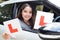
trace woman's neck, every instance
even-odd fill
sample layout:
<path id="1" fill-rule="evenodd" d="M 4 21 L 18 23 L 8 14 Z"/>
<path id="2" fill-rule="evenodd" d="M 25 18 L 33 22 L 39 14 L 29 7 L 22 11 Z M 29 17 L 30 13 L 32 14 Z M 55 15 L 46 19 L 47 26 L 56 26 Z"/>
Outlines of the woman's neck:
<path id="1" fill-rule="evenodd" d="M 24 20 L 25 23 L 29 25 L 30 25 L 29 21 Z"/>

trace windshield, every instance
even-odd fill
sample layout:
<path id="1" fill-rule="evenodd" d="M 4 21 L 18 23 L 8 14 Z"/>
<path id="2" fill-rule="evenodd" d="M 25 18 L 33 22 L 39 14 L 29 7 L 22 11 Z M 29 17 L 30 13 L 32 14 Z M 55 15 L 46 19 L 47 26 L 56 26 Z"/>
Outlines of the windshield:
<path id="1" fill-rule="evenodd" d="M 60 7 L 60 0 L 47 0 L 52 3 L 58 7 Z"/>

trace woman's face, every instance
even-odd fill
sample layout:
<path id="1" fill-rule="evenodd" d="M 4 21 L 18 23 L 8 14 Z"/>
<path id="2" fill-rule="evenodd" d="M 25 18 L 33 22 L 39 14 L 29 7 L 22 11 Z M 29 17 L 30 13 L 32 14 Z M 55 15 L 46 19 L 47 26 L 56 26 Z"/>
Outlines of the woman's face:
<path id="1" fill-rule="evenodd" d="M 28 6 L 26 7 L 22 10 L 22 16 L 24 21 L 28 21 L 32 16 L 32 8 Z"/>

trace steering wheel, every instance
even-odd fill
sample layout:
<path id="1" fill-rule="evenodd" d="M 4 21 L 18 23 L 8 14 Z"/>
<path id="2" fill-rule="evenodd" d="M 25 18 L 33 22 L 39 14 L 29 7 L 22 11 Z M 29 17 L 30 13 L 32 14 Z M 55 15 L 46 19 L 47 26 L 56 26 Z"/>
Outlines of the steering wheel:
<path id="1" fill-rule="evenodd" d="M 54 20 L 53 22 L 60 22 L 60 16 L 57 16 Z"/>

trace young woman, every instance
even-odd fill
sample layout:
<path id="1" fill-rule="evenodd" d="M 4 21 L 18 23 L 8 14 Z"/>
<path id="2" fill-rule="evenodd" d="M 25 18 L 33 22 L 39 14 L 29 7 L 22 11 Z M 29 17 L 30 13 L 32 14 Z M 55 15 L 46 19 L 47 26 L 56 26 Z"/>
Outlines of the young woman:
<path id="1" fill-rule="evenodd" d="M 33 11 L 33 8 L 27 3 L 24 4 L 20 7 L 18 12 L 17 17 L 20 21 L 21 26 L 23 30 L 29 31 L 31 32 L 38 33 L 36 32 L 38 31 L 33 29 L 34 25 L 35 17 L 35 11 Z M 4 32 L 3 37 L 5 39 L 7 39 L 11 36 L 9 34 L 5 33 Z"/>
<path id="2" fill-rule="evenodd" d="M 23 30 L 35 32 L 33 30 L 35 18 L 35 12 L 32 7 L 28 4 L 26 3 L 27 4 L 23 4 L 19 9 L 17 17 L 20 21 L 21 26 Z"/>

